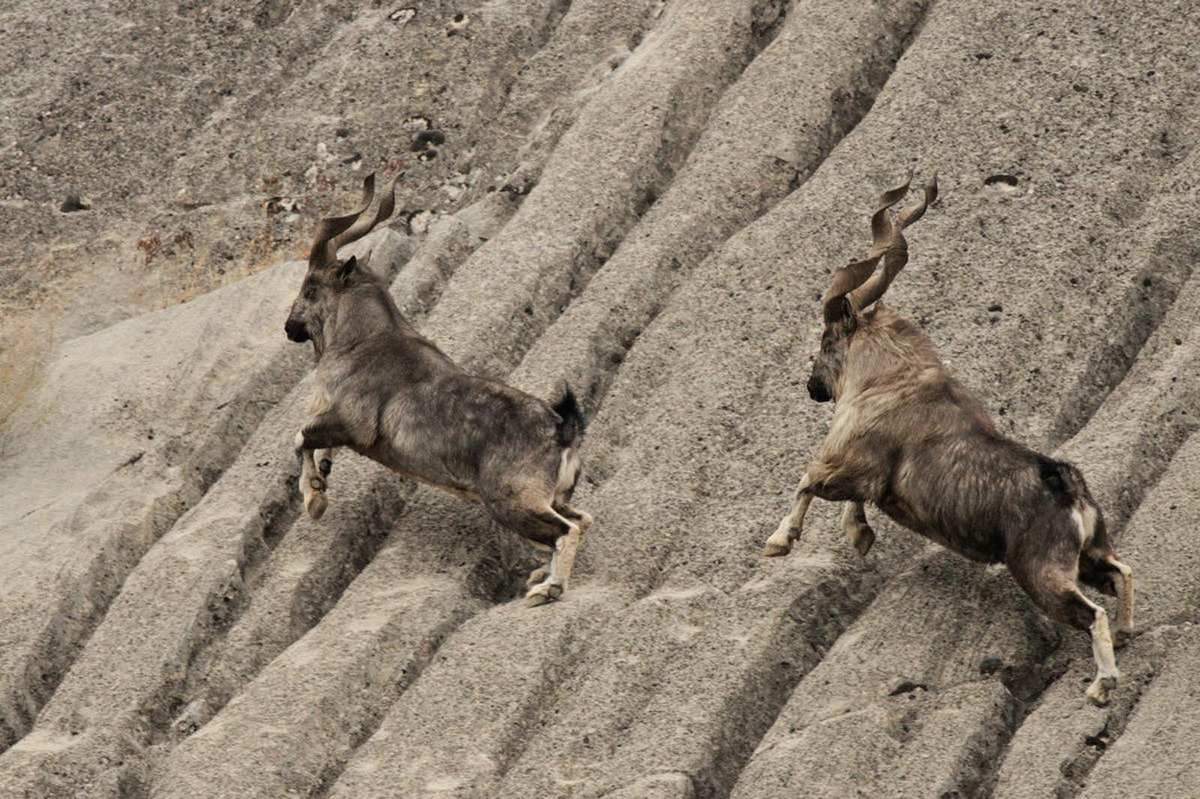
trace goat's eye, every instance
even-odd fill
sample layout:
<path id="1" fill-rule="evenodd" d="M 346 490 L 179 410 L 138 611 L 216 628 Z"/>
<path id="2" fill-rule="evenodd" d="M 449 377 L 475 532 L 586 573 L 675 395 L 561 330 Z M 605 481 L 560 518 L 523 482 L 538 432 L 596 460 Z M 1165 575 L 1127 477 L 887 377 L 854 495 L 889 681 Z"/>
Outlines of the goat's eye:
<path id="1" fill-rule="evenodd" d="M 316 289 L 312 286 L 307 286 L 303 292 L 303 296 L 305 299 L 310 301 L 316 299 Z"/>

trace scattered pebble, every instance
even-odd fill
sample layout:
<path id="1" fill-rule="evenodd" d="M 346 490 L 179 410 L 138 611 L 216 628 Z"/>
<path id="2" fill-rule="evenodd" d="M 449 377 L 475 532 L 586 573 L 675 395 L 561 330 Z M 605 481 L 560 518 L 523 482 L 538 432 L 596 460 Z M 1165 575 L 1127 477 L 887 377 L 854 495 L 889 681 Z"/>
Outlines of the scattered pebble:
<path id="1" fill-rule="evenodd" d="M 393 11 L 389 15 L 390 20 L 400 25 L 406 24 L 414 18 L 417 13 L 417 9 L 413 7 L 403 7 Z"/>
<path id="2" fill-rule="evenodd" d="M 79 211 L 88 210 L 92 205 L 83 202 L 79 194 L 75 192 L 70 192 L 59 208 L 62 213 L 69 213 Z"/>

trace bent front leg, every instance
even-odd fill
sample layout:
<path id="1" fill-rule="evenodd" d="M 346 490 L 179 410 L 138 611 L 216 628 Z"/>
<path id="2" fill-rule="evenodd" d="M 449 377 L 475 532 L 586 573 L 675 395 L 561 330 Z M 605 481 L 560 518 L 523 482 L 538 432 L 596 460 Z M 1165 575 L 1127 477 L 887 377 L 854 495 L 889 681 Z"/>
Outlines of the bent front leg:
<path id="1" fill-rule="evenodd" d="M 842 520 L 843 529 L 849 538 L 851 543 L 861 557 L 866 557 L 875 540 L 875 533 L 868 523 L 865 514 L 863 502 L 849 501 L 844 504 Z"/>
<path id="2" fill-rule="evenodd" d="M 769 557 L 783 556 L 789 553 L 795 540 L 799 538 L 804 518 L 812 498 L 810 473 L 806 472 L 797 486 L 792 509 L 781 521 L 778 528 L 768 539 L 763 551 L 763 555 Z"/>
<path id="3" fill-rule="evenodd" d="M 308 422 L 296 437 L 296 448 L 301 461 L 301 473 L 299 484 L 304 500 L 305 511 L 315 520 L 320 520 L 327 507 L 325 494 L 328 485 L 327 477 L 331 469 L 332 457 L 332 448 L 345 443 L 341 425 L 327 412 Z"/>

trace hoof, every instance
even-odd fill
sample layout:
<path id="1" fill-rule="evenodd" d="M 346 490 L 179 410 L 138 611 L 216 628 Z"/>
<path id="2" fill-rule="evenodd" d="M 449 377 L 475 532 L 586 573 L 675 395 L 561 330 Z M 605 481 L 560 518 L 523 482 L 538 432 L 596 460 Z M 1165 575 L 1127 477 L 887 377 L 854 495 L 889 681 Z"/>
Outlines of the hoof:
<path id="1" fill-rule="evenodd" d="M 875 535 L 873 529 L 868 526 L 859 529 L 858 534 L 853 538 L 852 543 L 855 549 L 861 557 L 866 557 L 871 549 L 875 541 Z"/>
<path id="2" fill-rule="evenodd" d="M 526 581 L 526 589 L 530 589 L 544 580 L 549 570 L 549 566 L 543 566 L 534 570 L 529 576 Z"/>
<path id="3" fill-rule="evenodd" d="M 558 598 L 562 593 L 562 586 L 551 583 L 542 583 L 529 590 L 525 598 L 525 603 L 527 607 L 536 607 L 550 602 Z"/>
<path id="4" fill-rule="evenodd" d="M 319 464 L 319 469 L 322 475 L 328 476 L 331 471 L 332 463 L 329 458 L 323 458 Z"/>
<path id="5" fill-rule="evenodd" d="M 1114 648 L 1123 648 L 1130 642 L 1133 636 L 1133 632 L 1130 630 L 1115 629 L 1113 633 Z"/>
<path id="6" fill-rule="evenodd" d="M 305 501 L 305 508 L 309 516 L 314 520 L 319 520 L 323 515 L 327 507 L 327 501 L 323 492 L 314 492 L 307 497 Z"/>
<path id="7" fill-rule="evenodd" d="M 768 542 L 765 546 L 762 553 L 766 557 L 777 557 L 784 556 L 790 553 L 791 547 L 790 545 L 784 546 Z"/>
<path id="8" fill-rule="evenodd" d="M 1111 691 L 1116 687 L 1118 681 L 1116 677 L 1098 677 L 1088 688 L 1085 693 L 1087 700 L 1092 704 L 1099 707 L 1103 707 L 1109 704 Z"/>

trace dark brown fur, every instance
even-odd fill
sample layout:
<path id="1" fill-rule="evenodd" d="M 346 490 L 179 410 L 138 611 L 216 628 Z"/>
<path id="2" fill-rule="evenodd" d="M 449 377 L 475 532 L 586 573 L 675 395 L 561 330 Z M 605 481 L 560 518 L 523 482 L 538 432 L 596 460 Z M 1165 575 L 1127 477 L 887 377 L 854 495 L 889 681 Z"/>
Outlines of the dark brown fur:
<path id="1" fill-rule="evenodd" d="M 878 299 L 907 260 L 907 245 L 900 233 L 905 217 L 914 222 L 925 209 L 905 211 L 898 226 L 879 219 L 904 193 L 895 189 L 883 196 L 876 218 L 875 260 L 888 255 L 887 274 L 882 280 L 857 264 L 841 269 L 825 299 L 825 329 L 808 388 L 815 401 L 838 401 L 829 435 L 798 488 L 795 507 L 768 541 L 766 555 L 785 555 L 799 531 L 810 497 L 850 503 L 842 522 L 855 545 L 864 556 L 875 538 L 862 513 L 862 503 L 872 503 L 895 521 L 975 561 L 1004 562 L 1018 583 L 1047 614 L 1064 625 L 1091 632 L 1100 673 L 1087 696 L 1102 704 L 1117 679 L 1105 612 L 1080 594 L 1075 580 L 1122 599 L 1117 632 L 1128 636 L 1132 623 L 1132 576 L 1112 548 L 1101 513 L 1076 467 L 1048 458 L 1000 434 L 981 404 L 944 368 L 928 338 L 911 323 L 879 304 L 863 312 L 858 303 Z M 936 182 L 926 189 L 927 202 L 936 196 Z"/>

